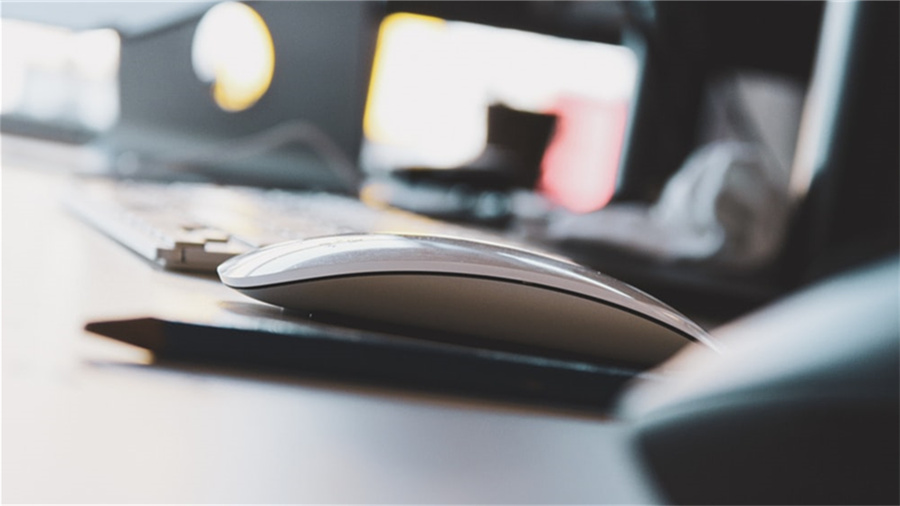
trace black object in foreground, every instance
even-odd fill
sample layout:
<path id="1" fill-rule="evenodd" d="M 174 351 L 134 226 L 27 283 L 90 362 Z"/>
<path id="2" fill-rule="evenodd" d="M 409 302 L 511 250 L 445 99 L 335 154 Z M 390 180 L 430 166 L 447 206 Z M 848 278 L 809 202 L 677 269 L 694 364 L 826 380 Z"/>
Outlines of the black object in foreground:
<path id="1" fill-rule="evenodd" d="M 265 320 L 204 323 L 148 318 L 91 322 L 86 325 L 86 330 L 150 350 L 161 359 L 273 369 L 282 372 L 461 394 L 555 405 L 566 405 L 601 410 L 609 408 L 623 386 L 641 372 L 635 369 L 568 360 L 415 339 L 318 323 L 287 320 Z"/>

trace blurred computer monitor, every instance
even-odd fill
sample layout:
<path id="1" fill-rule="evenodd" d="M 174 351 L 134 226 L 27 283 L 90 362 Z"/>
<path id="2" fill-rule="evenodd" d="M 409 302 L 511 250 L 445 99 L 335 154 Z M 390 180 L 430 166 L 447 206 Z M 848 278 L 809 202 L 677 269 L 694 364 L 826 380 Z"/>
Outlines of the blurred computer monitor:
<path id="1" fill-rule="evenodd" d="M 583 213 L 603 207 L 613 196 L 639 64 L 633 51 L 620 45 L 409 12 L 395 12 L 385 18 L 381 25 L 365 119 L 365 138 L 362 162 L 370 173 L 413 168 L 453 171 L 467 169 L 469 175 L 501 168 L 536 173 L 530 177 L 511 177 L 512 181 L 523 180 L 558 204 Z M 509 150 L 521 150 L 525 156 L 511 157 Z M 536 115 L 551 117 L 555 122 L 540 121 Z"/>
<path id="2" fill-rule="evenodd" d="M 353 172 L 360 147 L 364 106 L 378 19 L 378 4 L 363 2 L 262 2 L 242 4 L 230 2 L 214 6 L 200 16 L 122 41 L 119 77 L 121 110 L 118 124 L 100 142 L 110 152 L 112 168 L 122 173 L 152 172 L 239 183 L 352 191 Z"/>

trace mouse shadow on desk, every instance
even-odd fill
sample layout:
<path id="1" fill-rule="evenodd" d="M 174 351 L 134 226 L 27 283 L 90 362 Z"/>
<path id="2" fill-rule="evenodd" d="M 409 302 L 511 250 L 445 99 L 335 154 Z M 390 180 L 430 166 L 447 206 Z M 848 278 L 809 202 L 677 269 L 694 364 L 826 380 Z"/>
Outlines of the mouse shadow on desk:
<path id="1" fill-rule="evenodd" d="M 247 322 L 254 322 L 262 328 L 266 327 L 266 322 L 290 324 L 317 329 L 327 332 L 347 332 L 367 340 L 382 340 L 401 346 L 407 345 L 411 346 L 460 351 L 464 353 L 474 353 L 526 357 L 530 357 L 536 361 L 604 368 L 610 371 L 620 370 L 630 375 L 641 369 L 638 365 L 603 360 L 560 349 L 511 342 L 507 340 L 495 339 L 454 333 L 320 311 L 299 311 L 266 304 L 249 302 L 220 301 L 219 307 L 226 313 L 239 318 L 247 318 Z"/>

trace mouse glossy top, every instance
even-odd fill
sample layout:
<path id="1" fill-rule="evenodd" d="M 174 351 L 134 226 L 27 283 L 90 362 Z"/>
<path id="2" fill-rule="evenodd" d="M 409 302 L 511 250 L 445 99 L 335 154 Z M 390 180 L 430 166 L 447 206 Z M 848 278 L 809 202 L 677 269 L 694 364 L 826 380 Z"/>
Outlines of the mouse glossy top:
<path id="1" fill-rule="evenodd" d="M 217 271 L 225 284 L 259 300 L 309 314 L 328 313 L 417 328 L 543 348 L 556 349 L 632 365 L 650 366 L 660 363 L 690 341 L 711 345 L 708 335 L 701 328 L 662 302 L 620 281 L 559 258 L 490 243 L 434 236 L 372 234 L 333 236 L 282 243 L 241 255 L 222 264 Z"/>

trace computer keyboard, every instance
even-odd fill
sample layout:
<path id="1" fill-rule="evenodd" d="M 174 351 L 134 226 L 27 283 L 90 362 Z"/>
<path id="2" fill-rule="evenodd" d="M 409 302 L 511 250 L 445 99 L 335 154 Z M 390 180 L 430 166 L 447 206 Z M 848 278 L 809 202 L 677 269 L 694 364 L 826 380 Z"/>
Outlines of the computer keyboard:
<path id="1" fill-rule="evenodd" d="M 496 242 L 519 247 L 526 246 L 505 236 L 489 231 L 442 222 L 396 209 L 371 207 L 354 198 L 332 194 L 217 185 L 202 183 L 168 183 L 87 179 L 76 181 L 66 200 L 67 207 L 81 218 L 133 251 L 166 269 L 214 272 L 218 265 L 229 258 L 256 248 L 288 240 L 346 233 L 414 233 L 444 235 Z"/>

